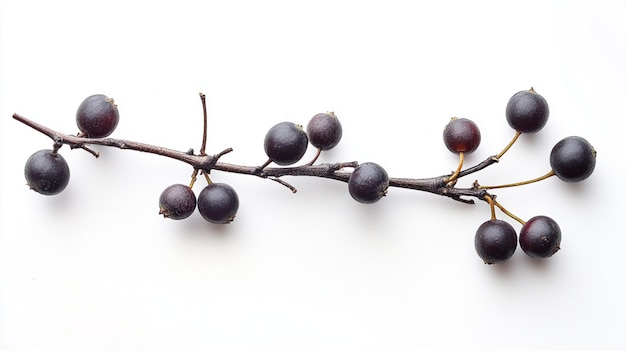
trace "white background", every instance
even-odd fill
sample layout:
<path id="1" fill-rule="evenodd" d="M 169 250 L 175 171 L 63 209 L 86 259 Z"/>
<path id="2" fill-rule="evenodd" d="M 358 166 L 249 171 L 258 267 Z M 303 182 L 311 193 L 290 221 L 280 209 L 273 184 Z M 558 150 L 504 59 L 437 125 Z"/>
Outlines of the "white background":
<path id="1" fill-rule="evenodd" d="M 1 42 L 0 109 L 1 175 L 0 242 L 0 350 L 406 350 L 539 349 L 622 350 L 626 348 L 626 239 L 623 228 L 624 110 L 626 71 L 626 3 L 622 1 L 526 1 L 522 2 L 400 1 L 201 1 L 56 1 L 10 0 L 0 4 Z M 548 154 L 555 142 L 568 135 L 584 135 L 598 151 L 596 172 L 582 184 L 566 184 L 555 178 L 521 188 L 493 191 L 504 206 L 525 220 L 541 213 L 555 218 L 563 231 L 562 250 L 547 261 L 530 260 L 519 248 L 510 261 L 502 266 L 485 266 L 474 252 L 473 239 L 476 228 L 490 216 L 487 204 L 465 205 L 439 196 L 392 188 L 387 197 L 370 207 L 351 200 L 344 183 L 321 179 L 285 178 L 299 190 L 295 195 L 273 181 L 215 171 L 213 180 L 232 184 L 242 201 L 236 221 L 226 227 L 207 224 L 197 213 L 186 221 L 166 220 L 157 215 L 159 192 L 172 183 L 187 183 L 192 170 L 180 162 L 151 155 L 98 147 L 99 160 L 81 150 L 60 149 L 72 169 L 71 185 L 59 196 L 45 197 L 28 190 L 23 175 L 24 161 L 36 150 L 52 147 L 50 139 L 10 118 L 14 111 L 67 134 L 77 132 L 74 117 L 78 104 L 90 94 L 103 93 L 115 98 L 122 118 L 113 136 L 179 149 L 199 148 L 202 124 L 199 92 L 207 93 L 209 108 L 209 153 L 234 148 L 222 161 L 255 166 L 265 162 L 262 144 L 266 130 L 284 119 L 304 124 L 317 112 L 334 111 L 343 123 L 344 138 L 336 149 L 322 155 L 321 162 L 377 161 L 394 177 L 430 177 L 453 171 L 458 159 L 444 148 L 441 131 L 451 116 L 471 118 L 481 127 L 483 141 L 478 151 L 467 157 L 468 166 L 500 151 L 513 135 L 503 111 L 511 94 L 532 87 L 546 98 L 552 111 L 547 126 L 537 135 L 524 135 L 500 163 L 461 181 L 459 185 L 504 183 L 532 178 L 549 171 Z M 205 182 L 201 179 L 194 189 L 198 194 Z"/>

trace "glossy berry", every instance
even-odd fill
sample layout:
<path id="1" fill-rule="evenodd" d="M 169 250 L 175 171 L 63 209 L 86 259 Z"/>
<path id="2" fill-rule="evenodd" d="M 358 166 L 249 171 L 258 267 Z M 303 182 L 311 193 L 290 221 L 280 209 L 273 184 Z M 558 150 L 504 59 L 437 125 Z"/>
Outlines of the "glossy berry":
<path id="1" fill-rule="evenodd" d="M 97 94 L 87 97 L 79 106 L 76 115 L 76 122 L 79 129 L 84 136 L 91 138 L 100 138 L 108 136 L 114 131 L 118 124 L 119 120 L 119 113 L 113 99 L 101 94 Z"/>
<path id="2" fill-rule="evenodd" d="M 525 253 L 531 257 L 542 258 L 550 257 L 560 249 L 561 235 L 561 231 L 557 223 L 549 217 L 545 216 L 536 216 L 527 221 L 523 226 L 520 232 L 519 240 L 520 246 Z"/>
<path id="3" fill-rule="evenodd" d="M 200 193 L 198 197 L 198 209 L 203 218 L 211 223 L 222 224 L 230 223 L 234 218 L 238 210 L 239 204 L 239 199 L 237 194 L 233 188 L 230 185 L 222 183 L 211 183 L 204 188 Z"/>
<path id="4" fill-rule="evenodd" d="M 177 220 L 184 219 L 190 216 L 194 211 L 196 207 L 196 198 L 194 193 L 189 186 L 181 184 L 175 184 L 166 188 L 161 194 L 159 200 L 159 214 L 163 215 L 166 218 Z"/>
<path id="5" fill-rule="evenodd" d="M 27 160 L 24 171 L 28 186 L 33 190 L 44 195 L 54 195 L 59 193 L 65 189 L 69 182 L 70 176 L 70 172 L 68 164 L 61 155 L 50 150 L 40 150 L 31 155 Z"/>
<path id="6" fill-rule="evenodd" d="M 327 113 L 321 113 L 314 116 L 309 122 L 307 126 L 307 132 L 310 143 L 315 147 L 322 150 L 328 150 L 334 148 L 340 141 L 342 137 L 342 126 L 335 114 L 331 112 Z"/>
<path id="7" fill-rule="evenodd" d="M 305 153 L 308 145 L 308 137 L 302 126 L 291 122 L 281 122 L 272 127 L 266 134 L 264 142 L 264 148 L 267 155 L 272 161 L 279 165 L 290 165 L 299 161 Z"/>
<path id="8" fill-rule="evenodd" d="M 548 121 L 549 113 L 549 108 L 546 100 L 541 95 L 537 93 L 532 89 L 521 91 L 513 95 L 508 102 L 506 108 L 506 117 L 509 124 L 513 129 L 522 133 L 535 133 L 542 129 Z"/>
<path id="9" fill-rule="evenodd" d="M 358 202 L 367 204 L 376 202 L 386 195 L 389 185 L 389 178 L 387 173 L 384 168 L 373 162 L 368 162 L 358 165 L 349 177 L 348 185 L 350 195 Z"/>
<path id="10" fill-rule="evenodd" d="M 512 256 L 516 249 L 517 245 L 517 236 L 514 228 L 508 223 L 502 220 L 492 219 L 481 224 L 477 230 L 475 236 L 475 247 L 476 251 L 486 264 L 494 264 L 506 262 Z"/>
<path id="11" fill-rule="evenodd" d="M 471 120 L 464 118 L 459 118 L 453 117 L 444 129 L 443 135 L 443 139 L 446 146 L 451 152 L 458 153 L 462 152 L 467 154 L 476 150 L 480 144 L 481 140 L 481 135 L 478 126 Z"/>
<path id="12" fill-rule="evenodd" d="M 589 177 L 593 172 L 596 162 L 596 151 L 586 139 L 576 136 L 571 136 L 563 139 L 556 144 L 553 148 L 550 155 L 550 165 L 557 177 L 566 182 L 576 182 L 581 181 Z"/>

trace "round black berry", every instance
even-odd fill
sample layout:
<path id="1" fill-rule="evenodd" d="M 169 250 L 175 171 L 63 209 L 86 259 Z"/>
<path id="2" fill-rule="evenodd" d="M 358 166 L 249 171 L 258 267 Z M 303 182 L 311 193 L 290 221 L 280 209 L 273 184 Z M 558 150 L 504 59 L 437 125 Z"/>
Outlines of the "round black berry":
<path id="1" fill-rule="evenodd" d="M 560 249 L 561 235 L 561 231 L 557 223 L 552 218 L 545 216 L 536 216 L 527 221 L 523 226 L 520 232 L 519 240 L 520 246 L 525 253 L 531 257 L 542 258 L 550 257 Z"/>
<path id="2" fill-rule="evenodd" d="M 521 91 L 513 95 L 508 102 L 506 108 L 506 117 L 510 126 L 521 133 L 535 133 L 542 129 L 548 121 L 549 113 L 549 108 L 546 99 L 532 89 Z"/>
<path id="3" fill-rule="evenodd" d="M 596 162 L 596 151 L 586 139 L 576 136 L 571 136 L 563 139 L 556 144 L 553 148 L 550 155 L 550 165 L 557 177 L 566 182 L 576 182 L 581 181 L 587 178 L 593 173 Z"/>
<path id="4" fill-rule="evenodd" d="M 443 136 L 444 142 L 446 146 L 451 152 L 458 153 L 463 152 L 467 154 L 476 150 L 480 144 L 481 140 L 481 135 L 478 126 L 471 120 L 464 118 L 459 118 L 453 117 L 444 129 Z"/>
<path id="5" fill-rule="evenodd" d="M 193 213 L 196 207 L 196 198 L 194 193 L 189 186 L 181 184 L 175 184 L 166 188 L 161 194 L 159 200 L 159 214 L 160 214 L 167 218 L 178 220 L 187 218 Z"/>
<path id="6" fill-rule="evenodd" d="M 230 185 L 222 183 L 211 183 L 204 188 L 200 193 L 198 197 L 198 209 L 203 218 L 211 223 L 222 224 L 230 223 L 234 218 L 238 210 L 239 204 L 239 199 L 237 194 L 233 188 Z"/>
<path id="7" fill-rule="evenodd" d="M 279 165 L 290 165 L 299 161 L 305 153 L 308 145 L 308 137 L 302 126 L 291 122 L 281 122 L 272 127 L 266 134 L 264 142 L 264 148 L 267 155 L 272 161 Z"/>
<path id="8" fill-rule="evenodd" d="M 119 113 L 116 105 L 113 99 L 101 94 L 96 94 L 86 98 L 79 106 L 76 115 L 76 122 L 79 129 L 84 136 L 91 138 L 100 138 L 108 136 L 114 131 L 118 124 L 119 120 Z"/>
<path id="9" fill-rule="evenodd" d="M 26 162 L 24 171 L 28 186 L 33 190 L 44 195 L 54 195 L 59 193 L 65 189 L 69 182 L 70 176 L 70 172 L 68 164 L 62 156 L 52 150 L 40 150 L 31 155 Z"/>
<path id="10" fill-rule="evenodd" d="M 333 148 L 340 142 L 342 135 L 342 126 L 335 114 L 331 112 L 325 113 L 316 114 L 309 122 L 307 126 L 307 132 L 310 143 L 315 147 L 322 150 L 328 150 Z"/>
<path id="11" fill-rule="evenodd" d="M 350 176 L 348 181 L 349 193 L 356 201 L 367 204 L 376 202 L 386 195 L 389 185 L 389 178 L 387 173 L 384 168 L 373 162 L 367 162 L 356 167 Z"/>
<path id="12" fill-rule="evenodd" d="M 516 249 L 517 243 L 517 236 L 514 228 L 508 223 L 502 220 L 492 219 L 481 224 L 477 230 L 475 237 L 475 249 L 478 254 L 486 264 L 494 264 L 506 262 L 512 256 Z"/>

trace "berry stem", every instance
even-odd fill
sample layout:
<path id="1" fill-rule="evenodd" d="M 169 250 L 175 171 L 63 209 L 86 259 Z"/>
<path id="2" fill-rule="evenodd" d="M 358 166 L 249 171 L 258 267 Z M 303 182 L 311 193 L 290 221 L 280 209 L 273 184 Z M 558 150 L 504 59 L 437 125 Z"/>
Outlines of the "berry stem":
<path id="1" fill-rule="evenodd" d="M 203 170 L 202 172 L 204 176 L 206 181 L 207 181 L 207 185 L 209 185 L 213 183 L 212 180 L 211 180 L 208 172 Z"/>
<path id="2" fill-rule="evenodd" d="M 194 170 L 191 176 L 191 182 L 190 180 L 189 188 L 193 188 L 193 186 L 197 180 L 197 175 L 199 171 L 198 169 L 194 169 Z"/>
<path id="3" fill-rule="evenodd" d="M 489 203 L 491 215 L 491 220 L 495 220 L 496 219 L 495 210 L 495 206 L 493 198 L 490 196 L 485 196 L 485 200 Z"/>
<path id="4" fill-rule="evenodd" d="M 459 163 L 457 168 L 453 174 L 452 174 L 448 180 L 448 185 L 451 186 L 455 184 L 455 182 L 459 175 L 461 171 L 464 161 L 464 152 L 460 152 L 459 155 Z"/>
<path id="5" fill-rule="evenodd" d="M 259 172 L 261 172 L 269 165 L 273 162 L 271 158 L 269 159 L 265 162 L 265 163 L 258 167 L 257 167 Z"/>
<path id="6" fill-rule="evenodd" d="M 516 131 L 516 133 L 512 139 L 502 151 L 497 155 L 494 157 L 498 160 L 510 149 L 517 140 L 522 133 L 520 131 Z"/>
<path id="7" fill-rule="evenodd" d="M 493 202 L 495 206 L 496 206 L 504 213 L 511 218 L 515 220 L 521 224 L 524 225 L 526 222 L 509 211 L 501 205 L 501 204 L 494 200 Z"/>
<path id="8" fill-rule="evenodd" d="M 506 184 L 490 186 L 479 186 L 480 189 L 497 189 L 511 187 L 519 186 L 534 183 L 546 179 L 555 175 L 554 171 L 552 170 L 550 171 L 544 175 L 536 178 L 525 181 Z"/>
<path id="9" fill-rule="evenodd" d="M 52 155 L 55 157 L 58 151 L 63 145 L 64 144 L 60 141 L 56 139 L 55 138 L 52 150 Z"/>
<path id="10" fill-rule="evenodd" d="M 312 165 L 316 162 L 320 155 L 322 151 L 322 149 L 321 148 L 317 148 L 316 154 L 312 160 L 308 163 L 306 164 L 310 166 Z"/>

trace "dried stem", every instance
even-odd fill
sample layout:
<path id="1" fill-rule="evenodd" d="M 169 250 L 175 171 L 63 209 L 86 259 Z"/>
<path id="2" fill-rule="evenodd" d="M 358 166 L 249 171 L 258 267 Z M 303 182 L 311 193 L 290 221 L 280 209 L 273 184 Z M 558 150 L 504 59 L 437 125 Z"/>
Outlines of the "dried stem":
<path id="1" fill-rule="evenodd" d="M 199 154 L 201 155 L 205 155 L 207 139 L 208 119 L 207 112 L 206 99 L 206 95 L 202 93 L 199 93 L 202 105 L 203 111 L 203 134 L 201 146 Z"/>
<path id="2" fill-rule="evenodd" d="M 18 114 L 14 114 L 13 118 L 51 138 L 54 142 L 57 148 L 63 145 L 83 149 L 98 157 L 98 153 L 88 148 L 87 145 L 97 145 L 149 153 L 178 160 L 191 165 L 194 169 L 190 186 L 194 183 L 198 172 L 208 175 L 212 170 L 256 176 L 273 180 L 289 188 L 292 192 L 296 192 L 296 188 L 280 178 L 286 176 L 305 176 L 331 179 L 344 182 L 348 182 L 351 173 L 348 169 L 353 169 L 359 165 L 356 161 L 332 163 L 312 164 L 290 167 L 266 167 L 272 162 L 268 162 L 261 166 L 248 166 L 232 164 L 218 161 L 222 156 L 234 150 L 228 148 L 214 155 L 205 155 L 206 133 L 203 139 L 202 147 L 199 154 L 194 154 L 192 150 L 184 152 L 162 147 L 134 141 L 112 138 L 88 138 L 61 133 L 33 121 Z M 447 174 L 441 176 L 426 178 L 402 178 L 390 177 L 390 187 L 402 188 L 427 192 L 447 197 L 465 203 L 474 204 L 473 198 L 485 201 L 487 196 L 491 196 L 485 188 L 480 187 L 476 184 L 469 188 L 458 188 L 454 186 L 456 182 L 449 183 L 453 175 Z M 474 166 L 454 173 L 455 180 L 481 170 L 499 161 L 494 155 Z"/>

